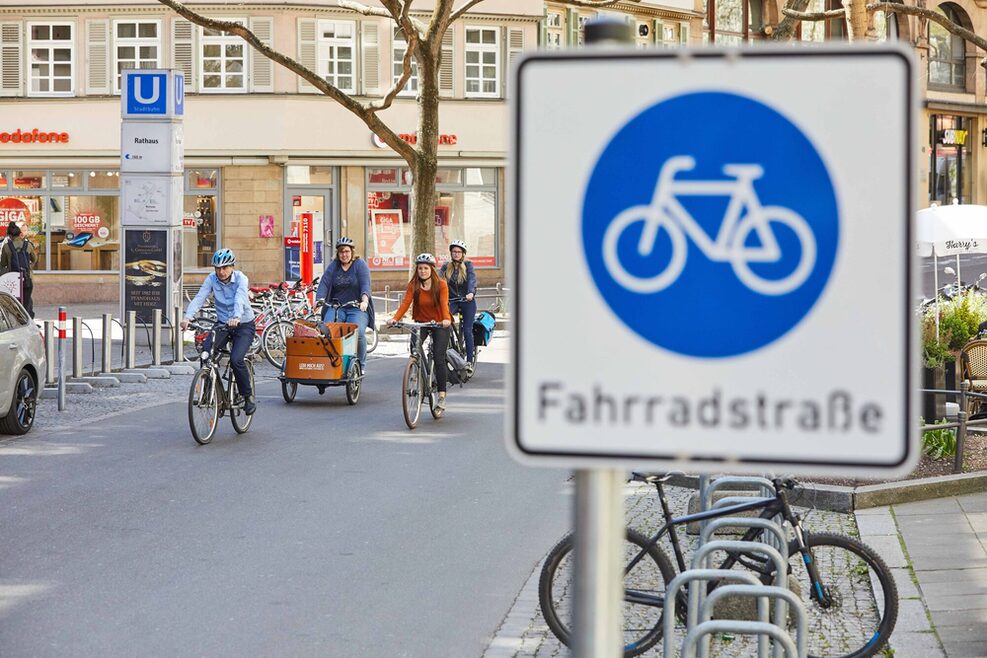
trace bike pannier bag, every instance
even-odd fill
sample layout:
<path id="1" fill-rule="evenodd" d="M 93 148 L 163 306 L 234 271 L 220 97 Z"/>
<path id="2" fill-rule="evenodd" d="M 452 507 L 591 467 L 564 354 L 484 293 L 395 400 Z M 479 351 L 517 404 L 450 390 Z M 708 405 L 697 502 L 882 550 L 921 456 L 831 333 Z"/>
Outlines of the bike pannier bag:
<path id="1" fill-rule="evenodd" d="M 465 372 L 467 367 L 467 363 L 460 353 L 454 349 L 448 348 L 446 356 L 446 360 L 448 372 L 448 382 L 455 384 L 461 384 L 465 382 L 467 378 Z"/>
<path id="2" fill-rule="evenodd" d="M 476 317 L 474 321 L 473 328 L 474 341 L 476 345 L 483 346 L 487 346 L 491 340 L 496 321 L 494 314 L 489 311 L 481 311 Z"/>

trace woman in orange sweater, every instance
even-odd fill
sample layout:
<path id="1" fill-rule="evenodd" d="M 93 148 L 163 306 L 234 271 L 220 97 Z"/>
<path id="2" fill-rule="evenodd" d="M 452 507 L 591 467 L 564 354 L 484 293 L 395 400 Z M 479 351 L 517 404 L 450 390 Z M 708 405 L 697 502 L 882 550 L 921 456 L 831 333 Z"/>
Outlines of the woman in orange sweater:
<path id="1" fill-rule="evenodd" d="M 435 267 L 436 260 L 432 254 L 423 253 L 416 257 L 416 273 L 409 282 L 401 305 L 396 311 L 393 319 L 388 321 L 389 326 L 399 322 L 411 305 L 413 320 L 417 322 L 437 322 L 441 327 L 421 329 L 421 341 L 432 333 L 434 369 L 438 393 L 437 410 L 445 410 L 448 371 L 446 361 L 446 355 L 452 318 L 449 309 L 449 298 L 448 285 L 438 274 Z"/>

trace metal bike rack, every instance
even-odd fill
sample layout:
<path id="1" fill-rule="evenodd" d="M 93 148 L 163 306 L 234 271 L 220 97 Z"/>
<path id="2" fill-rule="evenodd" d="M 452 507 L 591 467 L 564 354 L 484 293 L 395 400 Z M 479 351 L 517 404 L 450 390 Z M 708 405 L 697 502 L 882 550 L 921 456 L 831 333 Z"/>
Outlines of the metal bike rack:
<path id="1" fill-rule="evenodd" d="M 801 601 L 788 589 L 761 585 L 726 585 L 715 589 L 705 598 L 700 611 L 700 625 L 710 621 L 717 602 L 724 598 L 735 597 L 744 597 L 757 598 L 759 622 L 767 622 L 767 598 L 782 599 L 794 613 L 797 642 L 797 653 L 800 658 L 807 658 L 807 615 Z M 709 654 L 709 639 L 707 634 L 699 647 L 699 658 L 707 658 Z M 787 619 L 775 620 L 775 624 L 787 633 Z M 780 658 L 781 646 L 775 642 L 775 657 Z M 767 640 L 762 634 L 761 639 Z"/>
<path id="2" fill-rule="evenodd" d="M 80 317 L 72 317 L 73 329 L 72 343 L 73 347 L 72 377 L 78 379 L 84 376 L 83 363 L 83 328 L 89 332 L 91 340 L 91 347 L 92 357 L 90 374 L 96 374 L 95 355 L 95 336 L 90 326 Z"/>
<path id="3" fill-rule="evenodd" d="M 757 635 L 770 638 L 775 641 L 776 647 L 780 645 L 788 658 L 798 658 L 799 654 L 794 641 L 786 631 L 770 623 L 728 620 L 717 620 L 705 622 L 696 626 L 688 631 L 682 645 L 682 658 L 696 658 L 697 646 L 701 638 L 720 633 L 732 633 L 746 635 Z"/>
<path id="4" fill-rule="evenodd" d="M 672 658 L 673 654 L 672 646 L 676 613 L 676 600 L 679 592 L 685 585 L 689 584 L 689 591 L 686 624 L 687 629 L 696 625 L 698 617 L 692 617 L 693 606 L 691 604 L 695 592 L 696 597 L 701 589 L 701 583 L 713 580 L 737 582 L 757 586 L 762 584 L 752 573 L 738 570 L 708 569 L 689 569 L 677 575 L 666 587 L 663 622 L 663 657 Z M 694 610 L 700 609 L 697 604 Z"/>
<path id="5" fill-rule="evenodd" d="M 173 316 L 175 320 L 173 323 L 173 361 L 176 363 L 185 362 L 184 347 L 184 333 L 181 327 L 182 307 L 177 305 L 173 310 Z"/>
<path id="6" fill-rule="evenodd" d="M 161 366 L 161 346 L 162 314 L 161 309 L 155 308 L 152 314 L 152 341 L 151 345 L 152 349 L 152 364 L 155 366 Z"/>
<path id="7" fill-rule="evenodd" d="M 108 374 L 112 372 L 112 327 L 113 321 L 112 314 L 104 313 L 102 316 L 102 333 L 101 356 L 102 359 L 101 368 L 101 374 Z"/>
<path id="8" fill-rule="evenodd" d="M 136 366 L 136 311 L 127 311 L 125 332 L 126 354 L 126 369 L 134 369 Z"/>
<path id="9" fill-rule="evenodd" d="M 767 541 L 768 537 L 764 536 L 764 543 L 779 551 L 786 564 L 788 560 L 788 543 L 784 528 L 772 520 L 760 518 L 728 517 L 711 520 L 702 531 L 700 537 L 700 546 L 706 544 L 717 530 L 725 527 L 742 528 L 761 528 L 771 533 L 773 539 L 778 540 L 778 547 Z"/>
<path id="10" fill-rule="evenodd" d="M 55 321 L 47 320 L 44 323 L 44 335 L 45 345 L 46 367 L 44 375 L 44 385 L 53 385 L 57 383 L 56 374 L 56 343 L 57 331 Z"/>
<path id="11" fill-rule="evenodd" d="M 775 494 L 774 486 L 769 478 L 753 476 L 723 476 L 715 480 L 700 491 L 701 499 L 700 509 L 704 511 L 711 508 L 713 495 L 715 491 L 730 485 L 755 486 L 759 489 L 764 498 L 774 498 Z M 718 501 L 718 505 L 723 500 L 730 500 L 734 503 L 749 502 L 750 498 L 728 497 Z M 700 524 L 701 530 L 705 528 L 710 520 L 705 520 Z M 784 521 L 778 516 L 774 517 L 775 522 L 780 524 Z M 774 547 L 781 549 L 780 545 Z M 768 545 L 774 545 L 770 541 Z M 787 546 L 787 542 L 783 542 Z"/>

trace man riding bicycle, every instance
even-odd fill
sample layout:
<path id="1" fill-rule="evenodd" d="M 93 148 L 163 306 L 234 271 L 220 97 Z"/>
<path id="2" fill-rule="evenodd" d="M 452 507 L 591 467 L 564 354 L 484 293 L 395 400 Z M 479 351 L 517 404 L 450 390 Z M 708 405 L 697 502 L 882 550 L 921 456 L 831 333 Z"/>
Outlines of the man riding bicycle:
<path id="1" fill-rule="evenodd" d="M 219 249 L 212 257 L 214 272 L 208 275 L 196 295 L 187 308 L 185 317 L 181 323 L 182 330 L 187 329 L 196 312 L 200 309 L 210 294 L 213 295 L 218 324 L 215 334 L 217 349 L 222 349 L 228 341 L 232 341 L 231 364 L 238 389 L 244 397 L 244 413 L 252 416 L 256 408 L 248 370 L 244 359 L 256 332 L 253 310 L 250 305 L 248 291 L 249 283 L 246 275 L 233 269 L 237 258 L 231 249 Z M 211 335 L 204 344 L 204 350 L 211 350 Z"/>

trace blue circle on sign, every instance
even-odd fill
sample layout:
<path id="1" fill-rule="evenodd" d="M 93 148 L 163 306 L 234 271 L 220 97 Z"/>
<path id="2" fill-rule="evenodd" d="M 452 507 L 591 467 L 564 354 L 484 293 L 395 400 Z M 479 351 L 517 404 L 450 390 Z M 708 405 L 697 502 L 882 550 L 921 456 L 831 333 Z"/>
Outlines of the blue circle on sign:
<path id="1" fill-rule="evenodd" d="M 758 100 L 730 93 L 704 92 L 677 96 L 646 109 L 623 126 L 608 143 L 595 166 L 585 192 L 582 225 L 584 251 L 593 280 L 612 311 L 634 332 L 657 346 L 682 355 L 713 358 L 741 355 L 769 345 L 795 327 L 816 304 L 832 272 L 839 239 L 839 221 L 836 197 L 828 171 L 812 143 L 790 120 Z"/>

